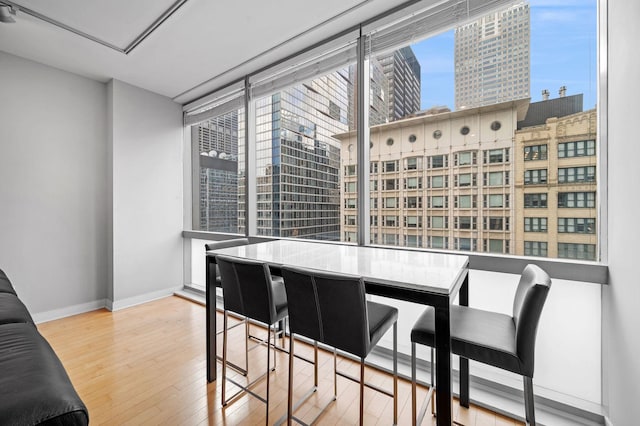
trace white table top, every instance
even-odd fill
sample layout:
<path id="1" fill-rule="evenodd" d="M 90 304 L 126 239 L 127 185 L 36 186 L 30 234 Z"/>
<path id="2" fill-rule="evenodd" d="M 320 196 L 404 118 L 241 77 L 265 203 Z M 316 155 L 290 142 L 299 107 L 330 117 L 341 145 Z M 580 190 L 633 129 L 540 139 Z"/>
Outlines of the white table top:
<path id="1" fill-rule="evenodd" d="M 223 254 L 261 261 L 274 266 L 285 265 L 362 276 L 366 281 L 445 295 L 455 294 L 466 273 L 469 260 L 467 256 L 373 247 L 368 247 L 289 240 L 276 240 L 268 242 L 208 251 L 207 254 Z"/>

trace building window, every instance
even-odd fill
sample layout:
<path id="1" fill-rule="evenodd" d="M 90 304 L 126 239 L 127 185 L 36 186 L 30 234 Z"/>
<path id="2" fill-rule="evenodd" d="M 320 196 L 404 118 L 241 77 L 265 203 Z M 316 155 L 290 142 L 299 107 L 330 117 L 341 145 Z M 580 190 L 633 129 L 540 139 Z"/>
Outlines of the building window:
<path id="1" fill-rule="evenodd" d="M 383 190 L 388 191 L 395 190 L 399 189 L 398 183 L 398 179 L 387 179 L 383 180 Z"/>
<path id="2" fill-rule="evenodd" d="M 370 208 L 373 209 L 377 209 L 378 207 L 378 199 L 377 197 L 374 197 L 370 198 Z"/>
<path id="3" fill-rule="evenodd" d="M 378 226 L 378 216 L 374 215 L 370 215 L 370 226 Z"/>
<path id="4" fill-rule="evenodd" d="M 547 144 L 543 144 L 539 145 L 525 146 L 524 149 L 524 161 L 546 160 L 548 158 L 547 151 Z"/>
<path id="5" fill-rule="evenodd" d="M 422 208 L 422 197 L 420 196 L 411 196 L 409 197 L 405 197 L 404 200 L 404 207 L 413 209 L 418 208 Z"/>
<path id="6" fill-rule="evenodd" d="M 448 196 L 432 196 L 428 198 L 428 208 L 448 208 Z"/>
<path id="7" fill-rule="evenodd" d="M 382 236 L 382 244 L 387 245 L 398 245 L 399 240 L 399 236 L 396 234 L 389 234 L 383 233 Z"/>
<path id="8" fill-rule="evenodd" d="M 595 234 L 596 230 L 596 222 L 595 218 L 558 218 L 558 233 L 567 233 L 590 234 Z"/>
<path id="9" fill-rule="evenodd" d="M 344 175 L 347 176 L 355 176 L 356 174 L 356 165 L 346 165 L 345 168 Z"/>
<path id="10" fill-rule="evenodd" d="M 596 155 L 595 146 L 595 140 L 585 140 L 581 141 L 578 141 L 562 143 L 558 144 L 558 158 L 565 158 L 587 156 L 592 156 Z"/>
<path id="11" fill-rule="evenodd" d="M 355 226 L 356 224 L 356 216 L 354 215 L 346 215 L 345 218 L 345 225 L 350 226 Z"/>
<path id="12" fill-rule="evenodd" d="M 595 208 L 595 192 L 559 192 L 558 195 L 558 208 Z"/>
<path id="13" fill-rule="evenodd" d="M 432 176 L 428 178 L 430 183 L 430 188 L 435 188 L 433 189 L 442 188 L 447 188 L 448 186 L 448 175 L 440 175 L 438 176 Z"/>
<path id="14" fill-rule="evenodd" d="M 525 232 L 540 232 L 547 233 L 547 217 L 524 217 L 524 228 Z"/>
<path id="15" fill-rule="evenodd" d="M 404 163 L 405 170 L 409 171 L 412 170 L 421 170 L 422 168 L 422 157 L 410 157 L 405 159 L 405 165 Z"/>
<path id="16" fill-rule="evenodd" d="M 468 165 L 472 165 L 476 164 L 476 151 L 467 151 L 465 152 L 460 152 L 455 154 L 454 159 L 454 165 L 459 166 Z"/>
<path id="17" fill-rule="evenodd" d="M 505 242 L 508 243 L 508 242 L 501 239 L 483 239 L 483 251 L 491 253 L 504 253 Z"/>
<path id="18" fill-rule="evenodd" d="M 430 236 L 429 239 L 429 246 L 432 248 L 447 249 L 448 247 L 448 237 L 436 236 Z"/>
<path id="19" fill-rule="evenodd" d="M 490 194 L 483 196 L 483 208 L 509 208 L 509 194 Z"/>
<path id="20" fill-rule="evenodd" d="M 497 149 L 487 150 L 483 151 L 483 164 L 505 163 L 509 163 L 509 148 L 505 148 L 503 149 Z"/>
<path id="21" fill-rule="evenodd" d="M 524 241 L 524 256 L 530 256 L 547 257 L 547 253 L 548 251 L 547 246 L 547 242 L 531 241 Z"/>
<path id="22" fill-rule="evenodd" d="M 356 208 L 356 199 L 354 198 L 348 198 L 346 199 L 345 200 L 345 208 L 349 209 Z"/>
<path id="23" fill-rule="evenodd" d="M 429 157 L 429 168 L 441 168 L 448 167 L 448 155 L 436 155 L 438 156 L 433 156 Z"/>
<path id="24" fill-rule="evenodd" d="M 377 174 L 378 172 L 378 163 L 377 161 L 373 161 L 371 162 L 370 163 L 370 174 Z"/>
<path id="25" fill-rule="evenodd" d="M 509 231 L 509 217 L 483 217 L 483 226 L 484 230 L 499 231 Z"/>
<path id="26" fill-rule="evenodd" d="M 398 222 L 398 216 L 383 216 L 383 226 L 388 227 L 396 227 L 399 225 Z"/>
<path id="27" fill-rule="evenodd" d="M 399 171 L 398 164 L 398 160 L 393 160 L 395 161 L 386 161 L 382 163 L 383 168 L 382 172 L 383 171 L 384 173 L 395 172 Z"/>
<path id="28" fill-rule="evenodd" d="M 498 186 L 509 185 L 509 171 L 501 172 L 493 172 L 483 173 L 483 186 Z"/>
<path id="29" fill-rule="evenodd" d="M 531 194 L 524 194 L 524 208 L 547 208 L 547 199 L 548 195 L 545 193 L 535 193 Z"/>
<path id="30" fill-rule="evenodd" d="M 370 180 L 370 192 L 377 191 L 378 191 L 378 180 L 376 179 L 372 180 Z"/>
<path id="31" fill-rule="evenodd" d="M 477 244 L 475 239 L 469 238 L 455 238 L 455 249 L 463 251 L 476 251 L 477 249 Z"/>
<path id="32" fill-rule="evenodd" d="M 448 227 L 448 216 L 428 216 L 427 219 L 428 226 L 429 228 L 438 229 L 447 229 Z"/>
<path id="33" fill-rule="evenodd" d="M 422 236 L 410 235 L 405 235 L 405 246 L 410 247 L 422 247 Z"/>
<path id="34" fill-rule="evenodd" d="M 469 134 L 470 132 L 470 128 L 467 126 L 462 126 L 460 130 L 461 135 L 465 136 Z"/>
<path id="35" fill-rule="evenodd" d="M 404 188 L 409 190 L 414 189 L 422 189 L 422 177 L 412 177 L 408 178 L 404 178 Z"/>
<path id="36" fill-rule="evenodd" d="M 558 182 L 561 183 L 588 182 L 595 182 L 595 166 L 583 166 L 585 167 L 580 167 L 558 168 Z"/>
<path id="37" fill-rule="evenodd" d="M 456 216 L 454 219 L 454 229 L 469 230 L 476 229 L 476 217 L 470 216 Z"/>
<path id="38" fill-rule="evenodd" d="M 404 221 L 404 226 L 408 228 L 422 228 L 422 216 L 405 216 Z"/>
<path id="39" fill-rule="evenodd" d="M 383 208 L 388 208 L 386 209 L 393 208 L 397 208 L 398 206 L 398 198 L 396 197 L 388 197 L 384 198 Z"/>
<path id="40" fill-rule="evenodd" d="M 345 192 L 356 192 L 356 182 L 345 182 Z"/>
<path id="41" fill-rule="evenodd" d="M 534 169 L 532 170 L 526 170 L 524 173 L 524 184 L 527 185 L 539 184 L 543 184 L 547 183 L 547 169 Z"/>
<path id="42" fill-rule="evenodd" d="M 455 196 L 454 207 L 457 208 L 476 208 L 477 206 L 476 199 L 476 195 L 462 195 L 458 196 Z"/>
<path id="43" fill-rule="evenodd" d="M 576 259 L 585 260 L 596 260 L 596 244 L 586 244 L 564 243 L 558 243 L 558 258 Z"/>
<path id="44" fill-rule="evenodd" d="M 440 130 L 435 130 L 432 135 L 434 139 L 440 139 L 442 136 L 442 131 Z"/>
<path id="45" fill-rule="evenodd" d="M 457 187 L 469 187 L 473 186 L 475 187 L 477 183 L 476 180 L 476 173 L 465 173 L 461 174 L 458 174 L 454 176 L 454 180 L 456 188 Z"/>

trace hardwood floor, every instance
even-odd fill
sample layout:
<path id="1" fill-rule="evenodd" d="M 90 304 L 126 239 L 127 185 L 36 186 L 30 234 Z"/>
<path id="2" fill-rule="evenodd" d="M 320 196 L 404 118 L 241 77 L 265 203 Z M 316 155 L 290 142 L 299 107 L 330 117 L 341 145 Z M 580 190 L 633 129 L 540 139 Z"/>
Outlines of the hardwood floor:
<path id="1" fill-rule="evenodd" d="M 169 297 L 112 313 L 106 310 L 100 310 L 37 325 L 38 329 L 48 340 L 62 361 L 76 389 L 89 409 L 91 425 L 139 425 L 144 424 L 191 425 L 259 425 L 265 422 L 265 405 L 253 397 L 245 395 L 223 409 L 220 402 L 221 380 L 207 385 L 205 375 L 205 310 L 203 306 L 177 297 Z M 358 385 L 338 377 L 338 397 L 318 422 L 323 425 L 354 424 L 358 421 Z M 331 354 L 320 351 L 320 389 L 295 415 L 310 421 L 333 393 L 333 363 Z M 271 402 L 269 422 L 273 423 L 286 413 L 288 366 L 286 353 L 278 353 L 276 372 L 271 375 Z M 370 390 L 365 390 L 365 425 L 391 424 L 393 407 L 391 398 Z M 462 408 L 454 400 L 454 418 L 465 425 L 512 425 L 522 424 L 478 407 Z M 410 382 L 399 380 L 399 425 L 411 425 Z M 312 384 L 313 368 L 302 361 L 295 361 L 295 395 L 302 395 Z M 250 351 L 250 370 L 253 378 L 262 373 L 267 365 L 264 346 Z M 244 358 L 243 327 L 237 327 L 231 333 L 239 338 L 233 339 L 229 357 L 241 364 Z M 391 376 L 368 368 L 366 381 L 391 389 Z M 338 368 L 356 376 L 360 373 L 357 364 L 339 357 Z M 312 357 L 312 347 L 297 343 L 296 353 Z M 264 396 L 266 381 L 262 381 L 254 389 Z M 253 326 L 251 334 L 266 335 L 263 329 Z M 435 424 L 435 420 L 428 414 L 423 424 Z M 420 387 L 418 398 L 423 397 L 427 390 Z M 218 373 L 221 378 L 221 367 L 218 362 Z"/>

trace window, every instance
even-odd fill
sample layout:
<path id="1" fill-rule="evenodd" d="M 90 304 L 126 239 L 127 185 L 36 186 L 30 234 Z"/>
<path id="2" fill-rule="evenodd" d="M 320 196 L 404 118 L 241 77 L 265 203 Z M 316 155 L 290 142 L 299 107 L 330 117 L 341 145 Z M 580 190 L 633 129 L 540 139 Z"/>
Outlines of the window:
<path id="1" fill-rule="evenodd" d="M 447 229 L 448 227 L 448 216 L 428 216 L 428 220 L 427 218 L 429 228 L 438 229 Z"/>
<path id="2" fill-rule="evenodd" d="M 422 157 L 410 157 L 405 159 L 405 170 L 409 171 L 412 170 L 421 170 L 422 168 Z"/>
<path id="3" fill-rule="evenodd" d="M 396 216 L 383 216 L 383 226 L 390 227 L 397 227 L 398 225 L 398 217 Z"/>
<path id="4" fill-rule="evenodd" d="M 489 195 L 483 195 L 483 208 L 509 208 L 509 194 L 491 194 Z"/>
<path id="5" fill-rule="evenodd" d="M 532 256 L 547 257 L 547 242 L 531 241 L 524 241 L 524 256 Z"/>
<path id="6" fill-rule="evenodd" d="M 383 233 L 382 236 L 382 244 L 387 245 L 393 245 L 397 246 L 399 241 L 399 235 L 397 234 L 391 234 Z"/>
<path id="7" fill-rule="evenodd" d="M 440 188 L 444 188 L 448 187 L 448 175 L 442 175 L 438 176 L 430 176 L 429 179 L 430 183 L 430 187 L 435 189 Z"/>
<path id="8" fill-rule="evenodd" d="M 558 158 L 565 158 L 587 156 L 592 156 L 596 155 L 595 146 L 595 140 L 584 140 L 580 141 L 562 143 L 558 144 Z"/>
<path id="9" fill-rule="evenodd" d="M 405 178 L 404 183 L 404 188 L 409 190 L 414 189 L 421 189 L 422 187 L 422 177 L 411 177 L 409 178 Z"/>
<path id="10" fill-rule="evenodd" d="M 383 190 L 387 191 L 399 189 L 398 184 L 398 179 L 386 179 L 384 180 L 383 181 Z"/>
<path id="11" fill-rule="evenodd" d="M 432 248 L 447 249 L 449 244 L 448 243 L 448 237 L 436 236 L 430 236 L 429 239 L 429 246 Z"/>
<path id="12" fill-rule="evenodd" d="M 596 224 L 594 218 L 558 218 L 558 233 L 567 233 L 590 234 L 595 234 L 596 230 Z"/>
<path id="13" fill-rule="evenodd" d="M 580 167 L 558 168 L 558 183 L 590 182 L 595 182 L 595 166 L 583 166 L 585 167 Z"/>
<path id="14" fill-rule="evenodd" d="M 410 247 L 422 247 L 422 236 L 410 235 L 405 235 L 405 246 Z"/>
<path id="15" fill-rule="evenodd" d="M 508 240 L 496 239 L 483 239 L 483 251 L 491 253 L 508 253 Z M 507 247 L 505 251 L 505 246 Z"/>
<path id="16" fill-rule="evenodd" d="M 483 160 L 484 164 L 505 163 L 509 162 L 509 148 L 505 148 L 503 149 L 497 149 L 487 150 L 483 151 Z"/>
<path id="17" fill-rule="evenodd" d="M 433 156 L 429 157 L 429 168 L 441 168 L 448 167 L 448 156 L 446 155 L 436 155 L 438 156 Z"/>
<path id="18" fill-rule="evenodd" d="M 455 249 L 463 251 L 476 251 L 477 249 L 477 244 L 475 239 L 469 238 L 455 238 Z"/>
<path id="19" fill-rule="evenodd" d="M 462 216 L 456 216 L 454 219 L 454 228 L 456 229 L 467 230 L 476 229 L 476 217 Z"/>
<path id="20" fill-rule="evenodd" d="M 378 191 L 378 180 L 376 179 L 372 180 L 370 180 L 370 192 L 377 191 Z"/>
<path id="21" fill-rule="evenodd" d="M 356 182 L 345 182 L 345 192 L 356 192 Z"/>
<path id="22" fill-rule="evenodd" d="M 383 172 L 386 173 L 399 171 L 398 165 L 398 161 L 396 160 L 394 161 L 386 161 L 382 163 L 383 165 Z"/>
<path id="23" fill-rule="evenodd" d="M 524 228 L 525 232 L 540 232 L 547 233 L 547 217 L 524 217 Z"/>
<path id="24" fill-rule="evenodd" d="M 396 197 L 387 197 L 383 199 L 383 208 L 388 208 L 386 209 L 393 208 L 397 208 L 398 206 L 398 198 Z"/>
<path id="25" fill-rule="evenodd" d="M 422 197 L 420 196 L 412 196 L 408 197 L 404 197 L 404 207 L 407 208 L 413 209 L 418 208 L 422 208 Z"/>
<path id="26" fill-rule="evenodd" d="M 348 198 L 346 199 L 345 200 L 345 208 L 349 209 L 353 208 L 354 210 L 356 207 L 356 199 L 354 198 Z"/>
<path id="27" fill-rule="evenodd" d="M 547 160 L 547 144 L 543 144 L 539 145 L 525 146 L 524 149 L 524 161 Z"/>
<path id="28" fill-rule="evenodd" d="M 532 170 L 526 170 L 524 173 L 524 184 L 527 185 L 539 184 L 543 184 L 547 183 L 547 169 L 534 169 Z"/>
<path id="29" fill-rule="evenodd" d="M 370 208 L 373 209 L 377 209 L 378 207 L 378 199 L 377 197 L 374 197 L 370 198 Z"/>
<path id="30" fill-rule="evenodd" d="M 370 215 L 370 226 L 378 226 L 378 216 L 374 215 Z"/>
<path id="31" fill-rule="evenodd" d="M 559 192 L 558 195 L 558 208 L 595 208 L 595 192 Z"/>
<path id="32" fill-rule="evenodd" d="M 509 184 L 509 171 L 503 172 L 493 172 L 483 173 L 483 186 L 501 186 Z"/>
<path id="33" fill-rule="evenodd" d="M 454 207 L 459 208 L 476 208 L 476 196 L 474 195 L 462 195 L 458 196 L 455 196 L 455 203 Z"/>
<path id="34" fill-rule="evenodd" d="M 347 176 L 355 176 L 356 174 L 356 165 L 348 165 L 344 167 L 344 175 Z"/>
<path id="35" fill-rule="evenodd" d="M 460 152 L 455 154 L 455 162 L 454 160 L 455 165 L 460 166 L 476 164 L 476 152 L 474 151 L 468 151 L 464 152 Z"/>
<path id="36" fill-rule="evenodd" d="M 404 226 L 408 228 L 422 228 L 422 216 L 405 216 L 404 221 Z"/>
<path id="37" fill-rule="evenodd" d="M 354 215 L 346 215 L 344 224 L 348 226 L 355 226 L 356 224 L 356 216 Z"/>
<path id="38" fill-rule="evenodd" d="M 448 208 L 448 196 L 430 196 L 432 197 L 428 197 L 428 208 Z"/>
<path id="39" fill-rule="evenodd" d="M 483 222 L 484 226 L 482 227 L 486 230 L 497 231 L 509 231 L 509 217 L 484 217 Z"/>
<path id="40" fill-rule="evenodd" d="M 573 259 L 588 260 L 596 260 L 596 244 L 587 244 L 565 243 L 558 243 L 558 257 L 561 258 Z"/>
<path id="41" fill-rule="evenodd" d="M 370 174 L 377 174 L 378 172 L 378 164 L 380 164 L 376 161 L 371 161 L 370 164 Z"/>
<path id="42" fill-rule="evenodd" d="M 547 208 L 547 193 L 535 193 L 531 194 L 524 194 L 524 208 Z"/>
<path id="43" fill-rule="evenodd" d="M 460 187 L 465 187 L 476 186 L 476 174 L 474 173 L 465 173 L 461 174 L 458 174 L 454 176 L 455 182 L 455 186 Z"/>

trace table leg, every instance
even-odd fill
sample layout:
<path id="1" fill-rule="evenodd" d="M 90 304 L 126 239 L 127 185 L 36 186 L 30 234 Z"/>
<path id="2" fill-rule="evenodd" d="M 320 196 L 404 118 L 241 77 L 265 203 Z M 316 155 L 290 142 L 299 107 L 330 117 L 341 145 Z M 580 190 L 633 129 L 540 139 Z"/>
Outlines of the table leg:
<path id="1" fill-rule="evenodd" d="M 460 405 L 466 408 L 469 408 L 469 360 L 466 358 L 460 358 Z M 468 306 L 469 302 L 468 275 L 468 273 L 459 292 L 459 305 L 464 306 Z"/>
<path id="2" fill-rule="evenodd" d="M 450 311 L 449 304 L 447 303 L 442 306 L 435 306 L 435 326 L 436 362 L 436 392 L 437 426 L 450 426 L 452 423 L 452 404 L 451 399 L 452 395 L 451 372 L 451 345 L 450 322 Z"/>
<path id="3" fill-rule="evenodd" d="M 207 256 L 206 261 L 206 345 L 207 382 L 212 382 L 216 380 L 217 371 L 216 370 L 216 342 L 216 292 L 215 281 L 212 286 L 211 279 L 215 280 L 215 275 L 211 277 L 210 269 L 216 265 L 211 265 L 215 262 L 212 257 Z"/>

